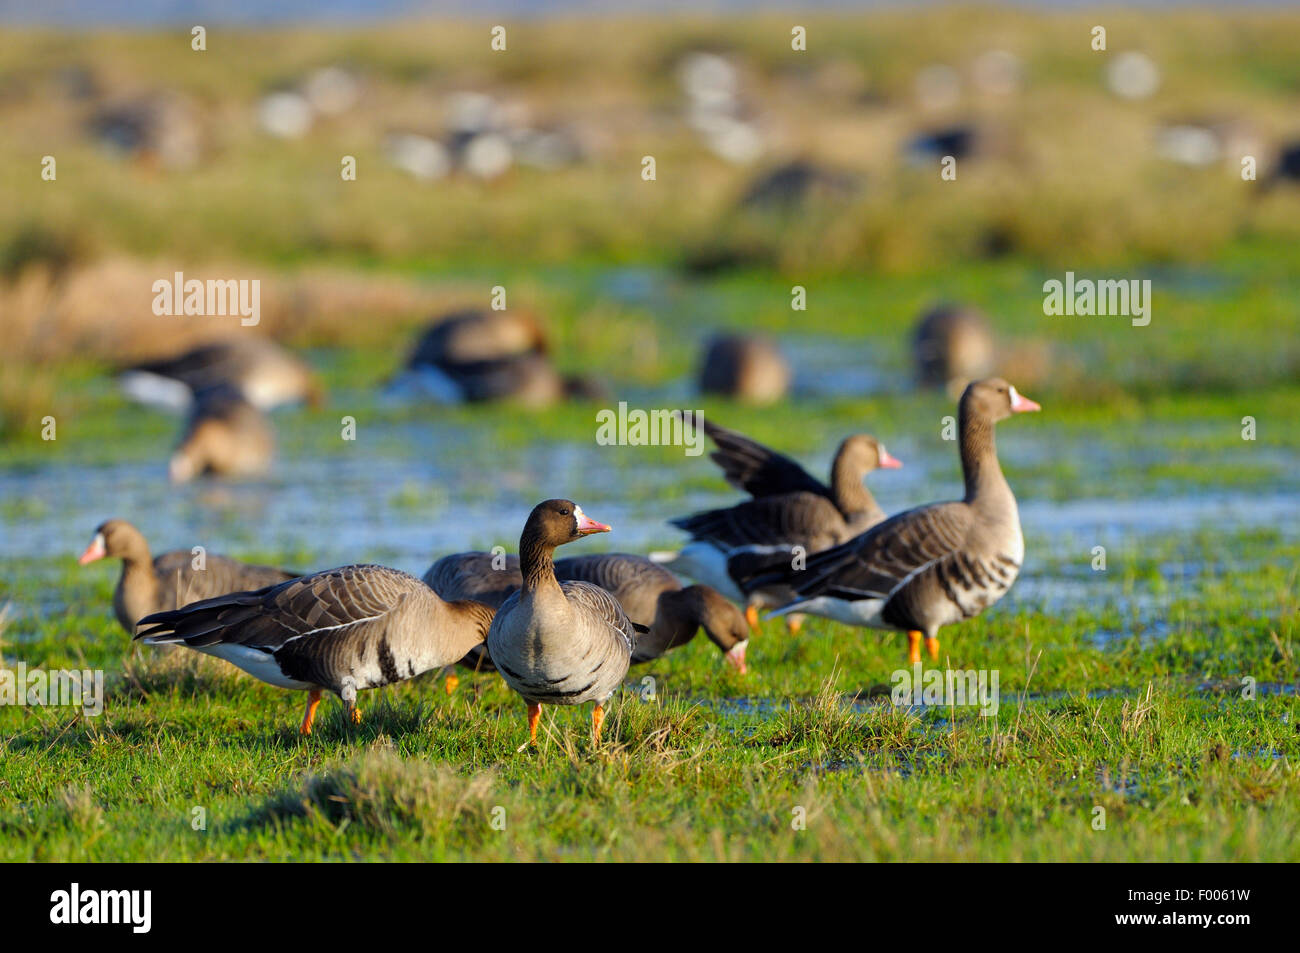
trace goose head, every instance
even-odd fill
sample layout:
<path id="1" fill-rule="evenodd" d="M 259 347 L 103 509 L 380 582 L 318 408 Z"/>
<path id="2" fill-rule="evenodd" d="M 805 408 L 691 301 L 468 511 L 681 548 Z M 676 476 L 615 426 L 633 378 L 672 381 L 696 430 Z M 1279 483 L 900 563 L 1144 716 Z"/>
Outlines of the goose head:
<path id="1" fill-rule="evenodd" d="M 856 434 L 848 437 L 841 444 L 836 456 L 854 470 L 865 475 L 879 468 L 894 469 L 902 467 L 902 462 L 889 454 L 882 443 L 869 434 Z"/>
<path id="2" fill-rule="evenodd" d="M 747 671 L 746 652 L 750 631 L 744 616 L 738 608 L 715 589 L 706 585 L 693 585 L 680 591 L 681 598 L 688 604 L 693 623 L 704 629 L 707 636 L 724 654 L 724 660 L 742 675 Z"/>
<path id="3" fill-rule="evenodd" d="M 93 538 L 78 560 L 79 564 L 84 565 L 107 557 L 116 558 L 125 558 L 142 555 L 147 559 L 147 548 L 142 535 L 137 528 L 125 520 L 111 519 L 104 522 L 97 527 Z"/>
<path id="4" fill-rule="evenodd" d="M 1014 414 L 1041 410 L 1041 405 L 1019 393 L 1013 385 L 1001 378 L 988 378 L 968 384 L 961 400 L 962 406 L 979 417 L 993 423 L 1006 419 Z"/>
<path id="5" fill-rule="evenodd" d="M 521 551 L 526 542 L 553 548 L 591 534 L 611 531 L 611 526 L 595 521 L 588 517 L 576 503 L 562 499 L 551 499 L 538 504 L 531 513 L 525 526 L 521 543 Z"/>

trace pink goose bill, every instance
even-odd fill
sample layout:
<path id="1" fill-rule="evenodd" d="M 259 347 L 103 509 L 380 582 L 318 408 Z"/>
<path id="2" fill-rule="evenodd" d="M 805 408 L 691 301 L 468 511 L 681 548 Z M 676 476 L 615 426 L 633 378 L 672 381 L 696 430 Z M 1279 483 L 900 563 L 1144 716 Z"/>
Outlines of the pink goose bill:
<path id="1" fill-rule="evenodd" d="M 575 506 L 575 510 L 574 514 L 577 521 L 577 530 L 580 535 L 587 535 L 595 533 L 609 532 L 613 529 L 610 525 L 604 524 L 587 517 L 580 507 Z"/>
<path id="2" fill-rule="evenodd" d="M 1042 409 L 1040 404 L 1022 395 L 1016 390 L 1014 386 L 1010 386 L 1011 410 L 1015 413 L 1034 411 L 1039 411 Z"/>

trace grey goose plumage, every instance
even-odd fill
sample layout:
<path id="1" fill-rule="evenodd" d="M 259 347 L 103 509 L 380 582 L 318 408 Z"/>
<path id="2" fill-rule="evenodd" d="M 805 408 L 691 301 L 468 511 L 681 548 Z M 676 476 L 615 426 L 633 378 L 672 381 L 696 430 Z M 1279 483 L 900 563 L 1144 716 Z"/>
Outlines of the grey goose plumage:
<path id="1" fill-rule="evenodd" d="M 144 618 L 135 637 L 151 644 L 179 643 L 225 660 L 271 685 L 310 693 L 301 731 L 309 735 L 322 691 L 330 691 L 342 698 L 354 723 L 360 720 L 356 692 L 397 682 L 452 663 L 484 639 L 493 616 L 492 608 L 472 601 L 446 602 L 416 577 L 381 565 L 352 565 L 320 572 L 256 591 L 231 593 Z"/>
<path id="2" fill-rule="evenodd" d="M 610 527 L 590 519 L 571 501 L 555 499 L 539 503 L 531 513 L 519 541 L 522 588 L 505 599 L 494 618 L 485 642 L 492 661 L 508 685 L 527 701 L 530 741 L 534 741 L 542 704 L 578 705 L 590 701 L 596 702 L 592 717 L 593 736 L 598 743 L 604 716 L 603 704 L 621 684 L 630 663 L 636 632 L 616 599 L 602 588 L 585 582 L 560 582 L 555 576 L 553 556 L 556 547 L 593 533 L 610 531 Z"/>
<path id="3" fill-rule="evenodd" d="M 615 597 L 633 625 L 639 628 L 631 660 L 632 664 L 644 663 L 691 641 L 701 628 L 722 653 L 725 660 L 743 674 L 746 670 L 747 623 L 739 611 L 718 590 L 706 585 L 682 586 L 673 574 L 644 557 L 625 553 L 583 555 L 557 560 L 554 565 L 557 579 L 587 582 L 599 586 Z"/>
<path id="4" fill-rule="evenodd" d="M 182 483 L 205 474 L 224 477 L 248 477 L 263 474 L 269 469 L 274 451 L 274 432 L 268 419 L 236 389 L 227 385 L 219 385 L 196 393 L 192 410 L 182 437 L 169 462 L 169 476 L 173 482 Z"/>
<path id="5" fill-rule="evenodd" d="M 242 334 L 203 344 L 181 353 L 132 365 L 120 371 L 120 384 L 128 395 L 143 402 L 183 410 L 190 405 L 194 395 L 214 387 L 230 386 L 256 408 L 265 411 L 284 404 L 305 401 L 318 406 L 322 395 L 319 383 L 312 369 L 296 356 L 267 338 L 250 334 Z"/>
<path id="6" fill-rule="evenodd" d="M 691 535 L 691 541 L 681 552 L 665 560 L 673 570 L 706 583 L 746 605 L 751 624 L 755 624 L 758 607 L 781 605 L 793 596 L 789 588 L 778 586 L 742 591 L 730 568 L 737 553 L 790 554 L 795 546 L 810 554 L 849 540 L 884 519 L 885 514 L 864 484 L 864 478 L 879 467 L 896 468 L 902 465 L 876 438 L 862 433 L 844 438 L 834 456 L 829 487 L 815 478 L 797 462 L 741 434 L 705 420 L 703 426 L 718 448 L 710 456 L 723 470 L 728 482 L 751 495 L 751 500 L 669 521 Z"/>
<path id="7" fill-rule="evenodd" d="M 195 568 L 195 554 L 190 550 L 174 550 L 152 558 L 146 538 L 134 525 L 122 519 L 110 519 L 99 525 L 91 542 L 78 561 L 83 565 L 105 558 L 121 558 L 122 569 L 113 598 L 115 615 L 128 634 L 134 634 L 139 620 L 150 614 L 230 592 L 260 588 L 297 578 L 299 573 L 268 566 L 244 563 L 221 555 L 204 554 L 202 568 Z"/>
<path id="8" fill-rule="evenodd" d="M 906 631 L 909 636 L 909 659 L 918 664 L 923 637 L 931 658 L 938 659 L 938 629 L 976 615 L 1002 597 L 1015 581 L 1023 562 L 1024 546 L 1015 498 L 1000 468 L 994 440 L 994 425 L 1015 413 L 1041 409 L 1002 379 L 992 378 L 969 384 L 959 403 L 960 451 L 965 487 L 963 500 L 919 507 L 891 517 L 853 540 L 809 557 L 805 569 L 793 570 L 787 561 L 751 559 L 745 583 L 752 585 L 782 584 L 795 590 L 795 599 L 778 611 L 800 611 L 826 616 L 849 624 Z"/>

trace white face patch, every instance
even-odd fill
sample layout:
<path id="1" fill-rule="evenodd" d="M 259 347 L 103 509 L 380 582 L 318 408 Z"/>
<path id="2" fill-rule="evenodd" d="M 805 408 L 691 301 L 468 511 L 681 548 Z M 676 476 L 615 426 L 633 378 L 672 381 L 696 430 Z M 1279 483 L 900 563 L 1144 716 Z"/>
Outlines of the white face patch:
<path id="1" fill-rule="evenodd" d="M 1020 397 L 1014 385 L 1009 385 L 1009 394 L 1011 403 L 1013 406 L 1019 402 Z"/>

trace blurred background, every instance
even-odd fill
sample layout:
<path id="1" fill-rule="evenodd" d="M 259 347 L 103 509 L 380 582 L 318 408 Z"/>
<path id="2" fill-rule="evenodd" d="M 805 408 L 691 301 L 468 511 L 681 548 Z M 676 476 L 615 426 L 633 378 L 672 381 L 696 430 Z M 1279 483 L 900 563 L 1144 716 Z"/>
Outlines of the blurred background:
<path id="1" fill-rule="evenodd" d="M 625 549 L 674 539 L 663 518 L 728 497 L 712 468 L 673 449 L 595 447 L 593 411 L 621 398 L 639 406 L 702 406 L 716 419 L 824 467 L 839 437 L 870 430 L 909 466 L 872 482 L 887 511 L 956 491 L 956 456 L 937 434 L 952 397 L 921 368 L 916 325 L 941 307 L 972 312 L 988 366 L 1046 405 L 1041 419 L 1007 432 L 1002 454 L 1026 509 L 1026 533 L 1134 545 L 1134 536 L 1231 516 L 1246 526 L 1275 526 L 1294 500 L 1300 339 L 1300 12 L 1279 7 L 951 7 L 656 5 L 656 9 L 518 3 L 467 17 L 448 4 L 283 4 L 273 15 L 251 5 L 0 3 L 0 451 L 1 557 L 65 554 L 104 517 L 137 517 L 166 548 L 193 535 L 299 556 L 305 566 L 374 558 L 419 571 L 431 552 L 514 541 L 526 501 L 563 492 L 628 532 L 611 543 Z M 277 462 L 261 480 L 171 488 L 166 478 L 177 418 L 130 403 L 114 383 L 117 369 L 230 333 L 264 335 L 308 362 L 327 394 L 323 404 L 276 410 Z M 557 371 L 594 377 L 598 387 L 573 404 L 442 407 L 386 392 L 425 326 L 454 308 L 486 308 L 495 285 L 538 320 Z M 758 333 L 788 370 L 774 397 L 699 396 L 705 346 L 723 332 Z M 180 271 L 188 277 L 261 280 L 261 324 L 241 330 L 233 318 L 154 316 L 152 283 Z M 1043 315 L 1043 282 L 1065 274 L 1152 280 L 1152 321 Z M 1238 433 L 1247 414 L 1269 423 L 1248 446 Z M 340 440 L 341 416 L 357 418 L 357 440 Z M 191 25 L 206 26 L 206 50 L 191 49 Z M 506 51 L 490 49 L 493 25 L 506 26 Z M 57 158 L 57 179 L 42 181 L 42 156 Z M 941 157 L 956 158 L 956 181 L 941 180 Z M 792 50 L 793 26 L 806 27 L 807 50 Z M 58 420 L 58 440 L 41 440 L 45 417 Z M 1242 157 L 1256 159 L 1257 179 L 1242 181 Z M 806 311 L 790 307 L 794 285 L 806 289 Z M 355 182 L 340 176 L 343 156 L 355 157 Z M 655 157 L 656 179 L 642 179 L 642 157 Z M 1092 49 L 1096 25 L 1106 28 L 1106 50 Z"/>

